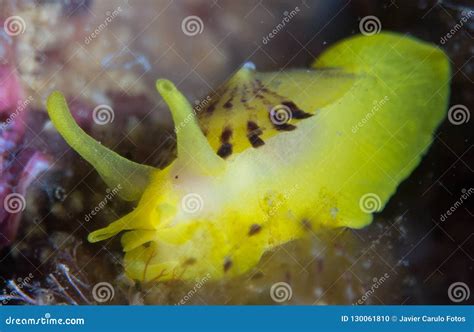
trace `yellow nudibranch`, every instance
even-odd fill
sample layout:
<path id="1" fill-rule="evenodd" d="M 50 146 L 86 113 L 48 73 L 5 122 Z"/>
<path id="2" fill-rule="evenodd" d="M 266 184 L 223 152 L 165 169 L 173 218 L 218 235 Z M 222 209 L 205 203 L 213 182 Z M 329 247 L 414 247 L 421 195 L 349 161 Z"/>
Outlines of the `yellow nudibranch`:
<path id="1" fill-rule="evenodd" d="M 320 56 L 310 69 L 260 73 L 250 64 L 245 65 L 211 97 L 200 111 L 194 108 L 169 80 L 158 80 L 155 86 L 171 110 L 177 134 L 177 158 L 163 170 L 138 164 L 123 158 L 96 141 L 79 128 L 70 114 L 64 96 L 54 91 L 47 100 L 47 110 L 54 125 L 71 147 L 92 164 L 109 187 L 122 186 L 120 194 L 123 199 L 138 201 L 136 208 L 129 214 L 101 229 L 92 232 L 88 238 L 90 242 L 103 241 L 123 231 L 124 268 L 128 276 L 138 281 L 191 280 L 210 274 L 214 279 L 239 275 L 256 266 L 266 250 L 323 229 L 340 227 L 361 228 L 372 222 L 372 212 L 381 210 L 400 183 L 412 172 L 431 143 L 434 132 L 445 116 L 449 93 L 450 66 L 446 55 L 438 48 L 412 38 L 384 32 L 373 36 L 355 36 L 336 44 Z M 375 209 L 364 208 L 362 200 L 369 193 L 375 200 Z"/>

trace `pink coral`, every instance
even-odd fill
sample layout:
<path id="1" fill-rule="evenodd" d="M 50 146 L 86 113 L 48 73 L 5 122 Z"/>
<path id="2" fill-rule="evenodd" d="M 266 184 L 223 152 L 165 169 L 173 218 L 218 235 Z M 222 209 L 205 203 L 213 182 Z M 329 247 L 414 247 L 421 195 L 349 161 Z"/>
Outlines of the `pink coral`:
<path id="1" fill-rule="evenodd" d="M 6 64 L 0 66 L 0 113 L 2 121 L 0 128 L 0 241 L 0 247 L 9 244 L 14 238 L 18 230 L 21 214 L 25 207 L 25 197 L 27 188 L 38 175 L 49 167 L 50 163 L 48 156 L 33 149 L 23 148 L 23 142 L 25 134 L 27 110 L 32 98 L 25 98 L 15 70 Z"/>

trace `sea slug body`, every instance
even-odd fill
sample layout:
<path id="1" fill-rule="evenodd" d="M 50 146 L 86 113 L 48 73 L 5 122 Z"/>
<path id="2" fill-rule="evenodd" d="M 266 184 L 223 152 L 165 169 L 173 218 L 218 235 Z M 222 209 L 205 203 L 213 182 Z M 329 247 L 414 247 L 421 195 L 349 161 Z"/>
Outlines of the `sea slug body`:
<path id="1" fill-rule="evenodd" d="M 209 275 L 215 279 L 243 274 L 255 266 L 265 252 L 279 245 L 325 228 L 347 227 L 360 228 L 370 224 L 374 212 L 381 211 L 400 183 L 413 171 L 432 142 L 433 133 L 444 118 L 448 102 L 450 69 L 447 57 L 440 49 L 415 39 L 384 32 L 373 36 L 356 36 L 340 42 L 323 53 L 310 69 L 295 69 L 260 74 L 252 65 L 245 65 L 208 100 L 203 108 L 196 111 L 170 81 L 158 80 L 155 86 L 170 108 L 177 131 L 177 158 L 163 170 L 135 163 L 124 158 L 98 143 L 79 128 L 70 115 L 65 99 L 59 92 L 53 92 L 46 103 L 52 122 L 71 147 L 92 164 L 110 188 L 121 184 L 120 197 L 137 202 L 136 208 L 130 213 L 89 235 L 89 242 L 102 241 L 124 231 L 122 238 L 125 271 L 129 277 L 141 281 L 160 281 L 173 279 L 192 280 Z M 367 116 L 379 100 L 385 100 L 371 116 Z"/>

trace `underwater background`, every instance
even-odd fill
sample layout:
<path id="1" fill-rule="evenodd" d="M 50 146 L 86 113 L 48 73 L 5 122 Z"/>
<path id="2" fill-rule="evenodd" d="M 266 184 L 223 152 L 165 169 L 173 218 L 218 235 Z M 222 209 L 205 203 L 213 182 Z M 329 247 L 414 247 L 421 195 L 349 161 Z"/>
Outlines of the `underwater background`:
<path id="1" fill-rule="evenodd" d="M 474 108 L 472 89 L 474 77 L 474 26 L 472 1 L 344 1 L 340 0 L 314 1 L 164 1 L 147 0 L 109 1 L 77 0 L 14 1 L 0 0 L 0 116 L 2 123 L 0 146 L 0 197 L 4 200 L 16 187 L 21 196 L 12 209 L 0 209 L 0 286 L 3 304 L 362 304 L 457 304 L 448 291 L 461 282 L 472 290 L 474 247 L 472 190 L 474 161 L 472 120 L 469 111 Z M 256 269 L 241 277 L 230 280 L 212 281 L 205 277 L 194 283 L 175 281 L 146 285 L 133 282 L 123 275 L 122 252 L 118 236 L 107 243 L 90 244 L 86 240 L 88 233 L 131 211 L 134 205 L 122 201 L 104 185 L 92 167 L 69 148 L 49 122 L 44 105 L 48 93 L 58 88 L 66 95 L 75 118 L 86 131 L 120 154 L 134 161 L 160 167 L 167 165 L 175 156 L 175 137 L 169 112 L 154 90 L 154 82 L 159 76 L 178 82 L 185 95 L 197 105 L 246 61 L 253 61 L 260 72 L 307 66 L 326 48 L 341 39 L 361 32 L 361 22 L 368 17 L 375 17 L 380 29 L 408 34 L 440 46 L 448 55 L 452 64 L 451 105 L 461 105 L 468 110 L 461 122 L 445 120 L 436 133 L 433 144 L 413 174 L 401 184 L 384 211 L 376 215 L 373 223 L 362 230 L 338 229 L 310 239 L 291 242 L 266 254 Z M 99 105 L 111 105 L 103 124 L 94 122 L 90 113 Z M 291 287 L 283 289 L 285 301 L 275 300 L 270 291 L 282 282 Z M 197 26 L 183 31 L 181 22 L 187 17 L 198 17 Z M 286 16 L 288 23 L 275 34 L 273 30 Z M 461 303 L 474 303 L 471 295 Z"/>

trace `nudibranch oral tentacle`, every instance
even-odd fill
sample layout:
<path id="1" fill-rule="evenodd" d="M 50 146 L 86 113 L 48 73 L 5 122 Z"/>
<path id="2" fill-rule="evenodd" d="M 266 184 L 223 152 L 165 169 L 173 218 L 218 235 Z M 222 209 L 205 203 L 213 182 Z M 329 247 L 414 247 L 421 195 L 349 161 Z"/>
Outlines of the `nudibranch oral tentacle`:
<path id="1" fill-rule="evenodd" d="M 140 198 L 149 181 L 149 177 L 154 168 L 129 161 L 101 144 L 86 134 L 75 122 L 69 110 L 64 96 L 60 92 L 55 91 L 48 97 L 47 104 L 47 109 L 52 123 L 68 144 L 93 166 L 98 172 L 109 187 L 114 188 L 120 186 L 119 196 L 124 199 L 132 201 Z"/>
<path id="2" fill-rule="evenodd" d="M 139 187 L 125 196 L 139 199 L 135 210 L 104 228 L 90 233 L 88 241 L 95 242 L 109 238 L 124 230 L 122 241 L 125 271 L 130 278 L 147 282 L 174 279 L 192 280 L 209 274 L 216 278 L 235 276 L 244 273 L 256 265 L 265 251 L 320 229 L 342 227 L 361 228 L 370 223 L 374 212 L 381 211 L 400 183 L 412 172 L 431 143 L 434 131 L 445 116 L 449 94 L 449 61 L 440 49 L 414 39 L 389 33 L 382 33 L 372 36 L 355 36 L 337 44 L 322 54 L 311 69 L 261 73 L 250 65 L 245 65 L 213 95 L 203 109 L 194 109 L 172 83 L 166 80 L 158 80 L 156 86 L 171 111 L 177 134 L 178 157 L 162 171 L 130 162 L 99 145 L 96 150 L 82 147 L 84 141 L 93 146 L 93 140 L 78 128 L 69 114 L 63 97 L 55 92 L 48 101 L 48 111 L 55 125 L 68 143 L 95 167 L 107 183 L 121 183 L 124 169 L 130 168 L 140 176 Z M 271 117 L 277 107 L 287 112 L 286 122 Z M 118 166 L 110 171 L 112 160 L 118 160 Z"/>

